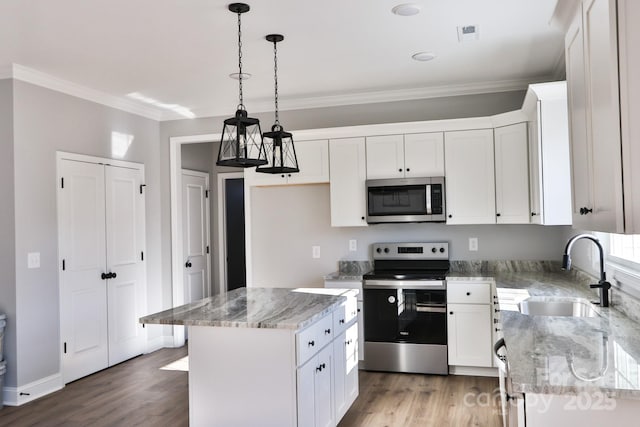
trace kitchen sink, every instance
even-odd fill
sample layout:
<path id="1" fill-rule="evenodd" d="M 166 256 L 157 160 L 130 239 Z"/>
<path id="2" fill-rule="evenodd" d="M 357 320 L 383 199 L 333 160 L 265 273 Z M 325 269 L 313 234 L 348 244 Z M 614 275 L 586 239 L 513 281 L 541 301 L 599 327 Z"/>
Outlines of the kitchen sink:
<path id="1" fill-rule="evenodd" d="M 593 306 L 588 300 L 580 298 L 572 298 L 544 297 L 539 298 L 533 297 L 518 303 L 519 312 L 526 315 L 539 316 L 554 316 L 577 317 L 596 317 L 601 315 L 593 308 Z"/>

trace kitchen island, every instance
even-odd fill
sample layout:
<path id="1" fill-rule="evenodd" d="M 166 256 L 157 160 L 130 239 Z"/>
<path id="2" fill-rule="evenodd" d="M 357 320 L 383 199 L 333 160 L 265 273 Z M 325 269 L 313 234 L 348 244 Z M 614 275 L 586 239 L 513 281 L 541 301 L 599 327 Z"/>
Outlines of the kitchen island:
<path id="1" fill-rule="evenodd" d="M 189 374 L 189 417 L 191 426 L 335 426 L 358 395 L 357 315 L 356 290 L 241 288 L 232 291 L 141 318 L 140 323 L 188 326 Z"/>

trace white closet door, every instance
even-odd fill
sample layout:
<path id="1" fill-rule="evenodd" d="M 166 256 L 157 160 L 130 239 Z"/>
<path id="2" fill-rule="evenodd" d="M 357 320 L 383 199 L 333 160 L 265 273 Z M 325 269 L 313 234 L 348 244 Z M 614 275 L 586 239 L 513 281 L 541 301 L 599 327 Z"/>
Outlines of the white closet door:
<path id="1" fill-rule="evenodd" d="M 143 171 L 121 167 L 105 166 L 106 187 L 107 270 L 116 276 L 107 280 L 109 355 L 109 364 L 114 365 L 142 353 L 144 344 L 144 330 L 137 320 L 144 314 L 145 304 L 145 272 L 143 258 L 145 240 L 144 227 L 144 196 L 140 190 L 143 178 Z"/>
<path id="2" fill-rule="evenodd" d="M 209 278 L 207 248 L 209 241 L 209 225 L 208 200 L 205 195 L 208 188 L 208 174 L 193 171 L 183 170 L 182 180 L 183 210 L 183 262 L 184 304 L 204 298 L 209 295 Z"/>
<path id="3" fill-rule="evenodd" d="M 61 337 L 63 344 L 62 366 L 63 370 L 63 379 L 66 383 L 108 367 L 107 315 L 106 280 L 101 279 L 101 274 L 105 272 L 105 218 L 104 175 L 102 165 L 66 160 L 61 160 L 59 173 L 63 181 L 59 185 L 60 228 L 59 233 L 61 256 L 64 266 L 61 276 Z"/>

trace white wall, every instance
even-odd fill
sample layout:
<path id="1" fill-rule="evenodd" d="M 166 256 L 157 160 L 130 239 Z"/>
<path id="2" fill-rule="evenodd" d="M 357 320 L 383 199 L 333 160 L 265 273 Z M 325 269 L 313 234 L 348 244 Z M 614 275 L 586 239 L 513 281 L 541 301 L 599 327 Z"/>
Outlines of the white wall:
<path id="1" fill-rule="evenodd" d="M 252 227 L 253 285 L 272 287 L 313 287 L 322 285 L 324 275 L 336 270 L 338 260 L 367 260 L 371 258 L 370 245 L 376 242 L 446 241 L 450 243 L 450 259 L 458 260 L 562 260 L 566 227 L 546 227 L 534 225 L 503 225 L 451 226 L 435 223 L 405 224 L 383 224 L 366 227 L 335 228 L 330 226 L 329 186 L 325 184 L 281 187 L 255 187 L 251 189 L 252 217 Z M 468 250 L 468 237 L 478 237 L 479 249 L 476 253 Z M 321 259 L 312 259 L 312 245 L 321 245 Z M 357 239 L 357 252 L 349 252 L 348 245 L 350 239 Z"/>
<path id="2" fill-rule="evenodd" d="M 160 258 L 161 237 L 160 228 L 160 181 L 159 126 L 155 121 L 19 81 L 14 81 L 14 142 L 15 194 L 15 285 L 17 305 L 17 334 L 16 363 L 8 366 L 7 386 L 21 386 L 59 372 L 60 356 L 58 260 L 57 248 L 56 169 L 56 150 L 112 158 L 111 131 L 134 135 L 133 141 L 123 160 L 145 163 L 146 199 L 146 217 L 148 300 L 149 311 L 158 311 L 171 303 L 161 299 Z M 41 265 L 40 269 L 26 269 L 27 252 L 41 252 Z M 147 328 L 153 336 L 153 328 Z"/>
<path id="3" fill-rule="evenodd" d="M 0 313 L 7 315 L 7 323 L 4 334 L 4 357 L 7 362 L 8 367 L 15 366 L 16 362 L 16 298 L 15 275 L 15 258 L 14 171 L 13 160 L 14 156 L 13 139 L 13 83 L 11 79 L 0 80 L 0 149 L 2 153 L 0 157 L 0 215 L 0 274 Z M 5 375 L 5 384 L 16 384 L 16 369 L 9 369 Z M 0 399 L 2 398 L 0 389 Z"/>

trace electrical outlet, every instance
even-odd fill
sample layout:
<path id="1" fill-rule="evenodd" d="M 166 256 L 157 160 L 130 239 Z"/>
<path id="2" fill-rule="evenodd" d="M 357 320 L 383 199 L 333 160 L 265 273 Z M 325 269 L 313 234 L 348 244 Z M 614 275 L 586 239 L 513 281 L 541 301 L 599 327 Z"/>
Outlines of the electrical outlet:
<path id="1" fill-rule="evenodd" d="M 320 257 L 320 246 L 312 246 L 312 258 L 317 259 L 321 258 Z"/>
<path id="2" fill-rule="evenodd" d="M 469 251 L 478 251 L 478 238 L 476 237 L 470 237 L 469 240 Z"/>
<path id="3" fill-rule="evenodd" d="M 32 253 L 28 253 L 27 266 L 30 269 L 40 268 L 40 253 L 38 252 L 30 252 Z"/>
<path id="4" fill-rule="evenodd" d="M 353 239 L 349 240 L 349 251 L 355 252 L 356 250 L 357 252 L 357 240 Z"/>

